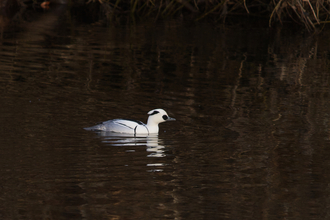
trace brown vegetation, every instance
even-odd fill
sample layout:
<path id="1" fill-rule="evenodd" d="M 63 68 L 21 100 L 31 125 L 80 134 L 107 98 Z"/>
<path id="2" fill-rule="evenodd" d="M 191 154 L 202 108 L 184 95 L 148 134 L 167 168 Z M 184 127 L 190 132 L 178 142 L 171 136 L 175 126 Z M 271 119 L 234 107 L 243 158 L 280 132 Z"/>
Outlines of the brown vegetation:
<path id="1" fill-rule="evenodd" d="M 249 1 L 245 0 L 48 0 L 44 2 L 37 0 L 32 1 L 22 0 L 9 1 L 7 0 L 0 0 L 0 7 L 1 11 L 14 11 L 8 9 L 12 5 L 7 2 L 18 2 L 22 5 L 32 3 L 45 9 L 50 4 L 68 4 L 72 7 L 80 7 L 83 5 L 89 8 L 95 8 L 95 5 L 99 5 L 101 10 L 97 10 L 96 14 L 101 14 L 106 16 L 107 20 L 112 20 L 122 16 L 133 15 L 139 17 L 156 19 L 164 17 L 180 16 L 192 18 L 192 20 L 198 21 L 209 18 L 216 22 L 226 22 L 228 18 L 241 19 L 245 20 L 246 17 L 253 18 L 262 21 L 268 22 L 269 26 L 276 24 L 282 24 L 285 22 L 289 22 L 304 26 L 309 31 L 315 30 L 316 26 L 321 24 L 325 24 L 329 22 L 329 2 L 324 0 L 273 0 L 269 1 L 263 0 L 253 0 Z"/>
<path id="2" fill-rule="evenodd" d="M 242 0 L 89 0 L 89 2 L 95 2 L 97 1 L 103 5 L 107 5 L 109 9 L 109 13 L 113 15 L 125 13 L 137 14 L 143 16 L 153 15 L 157 18 L 163 15 L 163 17 L 189 13 L 195 15 L 194 20 L 200 20 L 209 17 L 215 18 L 218 21 L 223 21 L 229 16 L 247 16 L 265 19 L 268 20 L 270 26 L 275 23 L 281 23 L 289 21 L 304 25 L 309 31 L 315 29 L 315 25 L 328 22 L 329 12 L 329 3 L 323 0 L 271 0 L 273 1 L 257 0 L 250 1 Z"/>

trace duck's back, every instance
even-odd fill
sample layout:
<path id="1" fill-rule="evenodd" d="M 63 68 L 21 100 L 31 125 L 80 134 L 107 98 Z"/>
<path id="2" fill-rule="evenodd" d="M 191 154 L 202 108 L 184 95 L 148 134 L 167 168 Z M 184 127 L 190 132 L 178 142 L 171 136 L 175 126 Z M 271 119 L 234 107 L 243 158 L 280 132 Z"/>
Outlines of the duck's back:
<path id="1" fill-rule="evenodd" d="M 140 133 L 144 133 L 148 134 L 149 132 L 145 124 L 140 121 L 127 119 L 113 119 L 115 120 L 111 120 L 103 122 L 97 125 L 91 127 L 85 128 L 85 130 L 98 131 L 107 131 L 119 133 L 134 134 Z"/>

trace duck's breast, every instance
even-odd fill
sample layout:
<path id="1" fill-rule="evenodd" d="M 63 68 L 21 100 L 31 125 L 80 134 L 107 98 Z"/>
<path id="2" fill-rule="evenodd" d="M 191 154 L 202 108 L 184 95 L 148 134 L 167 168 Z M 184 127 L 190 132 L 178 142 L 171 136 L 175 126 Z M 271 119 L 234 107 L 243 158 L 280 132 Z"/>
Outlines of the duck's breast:
<path id="1" fill-rule="evenodd" d="M 149 131 L 146 125 L 144 124 L 140 125 L 139 125 L 136 127 L 135 128 L 134 134 L 147 134 L 148 136 L 149 132 Z"/>

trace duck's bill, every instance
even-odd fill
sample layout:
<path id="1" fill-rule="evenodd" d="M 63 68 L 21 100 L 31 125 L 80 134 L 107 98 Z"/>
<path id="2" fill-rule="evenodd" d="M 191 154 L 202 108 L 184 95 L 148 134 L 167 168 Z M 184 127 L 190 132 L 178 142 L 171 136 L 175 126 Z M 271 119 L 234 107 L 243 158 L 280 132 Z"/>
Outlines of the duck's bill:
<path id="1" fill-rule="evenodd" d="M 176 119 L 175 118 L 167 117 L 169 118 L 165 121 L 176 121 Z"/>

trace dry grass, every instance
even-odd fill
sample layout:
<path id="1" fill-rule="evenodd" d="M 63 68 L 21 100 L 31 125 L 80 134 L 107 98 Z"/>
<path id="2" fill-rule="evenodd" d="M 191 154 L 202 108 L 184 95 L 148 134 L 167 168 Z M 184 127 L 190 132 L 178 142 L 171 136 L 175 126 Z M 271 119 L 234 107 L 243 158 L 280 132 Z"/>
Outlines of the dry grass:
<path id="1" fill-rule="evenodd" d="M 292 20 L 305 25 L 308 30 L 314 30 L 316 24 L 320 24 L 322 18 L 328 21 L 329 12 L 327 8 L 329 3 L 324 3 L 324 0 L 316 0 L 312 1 L 308 0 L 297 0 L 291 1 L 285 0 L 281 0 L 277 2 L 273 1 L 275 6 L 270 16 L 269 23 L 270 24 L 277 21 L 281 22 L 282 17 L 286 18 L 290 17 Z"/>
<path id="2" fill-rule="evenodd" d="M 316 25 L 329 22 L 329 2 L 324 0 L 271 0 L 273 1 L 257 0 L 248 1 L 246 0 L 89 0 L 92 1 L 98 1 L 102 4 L 106 4 L 112 8 L 111 13 L 115 16 L 119 14 L 136 14 L 140 16 L 148 16 L 153 15 L 157 18 L 160 16 L 164 17 L 187 13 L 191 13 L 195 16 L 195 20 L 200 20 L 209 17 L 214 17 L 218 20 L 223 20 L 228 16 L 235 16 L 240 15 L 262 17 L 268 20 L 270 26 L 275 23 L 281 23 L 290 21 L 299 24 L 303 24 L 309 32 L 314 29 Z"/>

